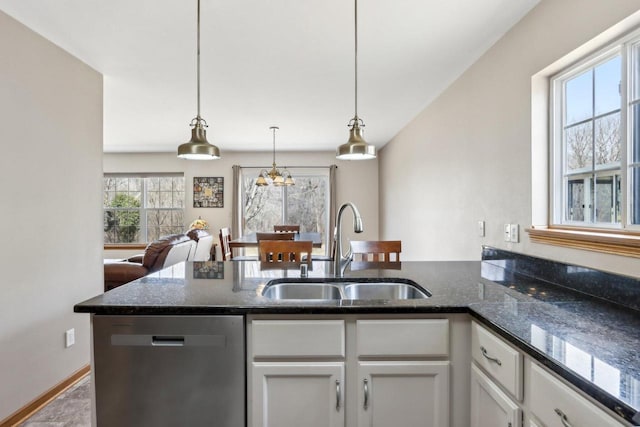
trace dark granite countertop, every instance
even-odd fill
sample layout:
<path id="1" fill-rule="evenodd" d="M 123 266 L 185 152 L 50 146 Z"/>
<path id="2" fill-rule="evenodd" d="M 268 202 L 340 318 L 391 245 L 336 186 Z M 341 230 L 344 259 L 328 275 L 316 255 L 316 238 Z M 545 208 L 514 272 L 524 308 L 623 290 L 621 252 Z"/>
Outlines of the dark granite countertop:
<path id="1" fill-rule="evenodd" d="M 300 280 L 299 270 L 262 270 L 257 262 L 243 262 L 212 262 L 179 264 L 78 304 L 74 308 L 74 312 L 117 315 L 285 314 L 441 313 L 466 313 L 560 375 L 630 422 L 640 409 L 640 312 L 523 275 L 515 274 L 489 262 L 403 262 L 400 269 L 346 271 L 344 280 L 356 280 L 400 278 L 412 280 L 430 292 L 431 297 L 427 299 L 390 301 L 376 300 L 334 300 L 330 301 L 270 300 L 260 294 L 270 280 Z M 333 277 L 331 262 L 314 261 L 307 280 L 318 281 Z"/>

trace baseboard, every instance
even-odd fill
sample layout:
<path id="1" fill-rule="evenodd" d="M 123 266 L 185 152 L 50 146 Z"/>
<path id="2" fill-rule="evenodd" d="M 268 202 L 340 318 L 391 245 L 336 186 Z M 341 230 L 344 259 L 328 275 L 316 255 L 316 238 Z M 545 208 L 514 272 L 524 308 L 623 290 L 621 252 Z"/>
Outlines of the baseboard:
<path id="1" fill-rule="evenodd" d="M 90 372 L 90 366 L 86 365 L 74 373 L 69 377 L 53 387 L 14 413 L 4 420 L 0 421 L 0 427 L 10 427 L 15 426 L 23 422 L 32 415 L 65 391 L 75 384 Z"/>

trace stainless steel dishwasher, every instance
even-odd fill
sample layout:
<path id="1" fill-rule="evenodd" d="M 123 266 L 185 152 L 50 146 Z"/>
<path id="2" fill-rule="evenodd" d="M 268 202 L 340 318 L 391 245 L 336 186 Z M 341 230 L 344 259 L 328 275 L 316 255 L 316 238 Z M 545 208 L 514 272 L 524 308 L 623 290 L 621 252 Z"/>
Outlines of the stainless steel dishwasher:
<path id="1" fill-rule="evenodd" d="M 98 427 L 122 426 L 196 426 L 245 427 L 245 353 L 244 322 L 242 316 L 107 316 L 93 315 L 94 347 L 94 373 L 96 397 L 96 412 Z"/>

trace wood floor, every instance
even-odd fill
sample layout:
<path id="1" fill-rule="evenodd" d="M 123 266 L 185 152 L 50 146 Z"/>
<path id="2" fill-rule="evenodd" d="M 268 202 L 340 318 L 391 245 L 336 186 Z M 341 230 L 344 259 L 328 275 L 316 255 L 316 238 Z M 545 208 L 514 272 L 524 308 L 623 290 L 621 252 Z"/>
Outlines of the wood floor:
<path id="1" fill-rule="evenodd" d="M 91 407 L 90 374 L 82 379 L 51 402 L 35 413 L 23 423 L 19 424 L 20 427 L 91 427 Z"/>

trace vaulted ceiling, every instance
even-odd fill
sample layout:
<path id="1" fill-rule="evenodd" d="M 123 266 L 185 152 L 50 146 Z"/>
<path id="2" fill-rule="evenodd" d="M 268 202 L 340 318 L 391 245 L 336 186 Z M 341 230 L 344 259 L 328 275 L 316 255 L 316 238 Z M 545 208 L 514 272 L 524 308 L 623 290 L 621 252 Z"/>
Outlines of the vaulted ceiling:
<path id="1" fill-rule="evenodd" d="M 271 150 L 272 135 L 269 126 L 278 125 L 277 150 L 333 150 L 348 139 L 347 123 L 354 113 L 354 2 L 331 0 L 201 0 L 201 112 L 209 124 L 208 139 L 223 150 Z M 152 152 L 175 151 L 177 146 L 190 138 L 189 123 L 196 114 L 196 1 L 138 0 L 2 0 L 0 9 L 102 73 L 104 77 L 104 152 Z M 536 4 L 540 0 L 360 0 L 358 6 L 358 114 L 364 119 L 366 140 L 381 148 Z"/>

